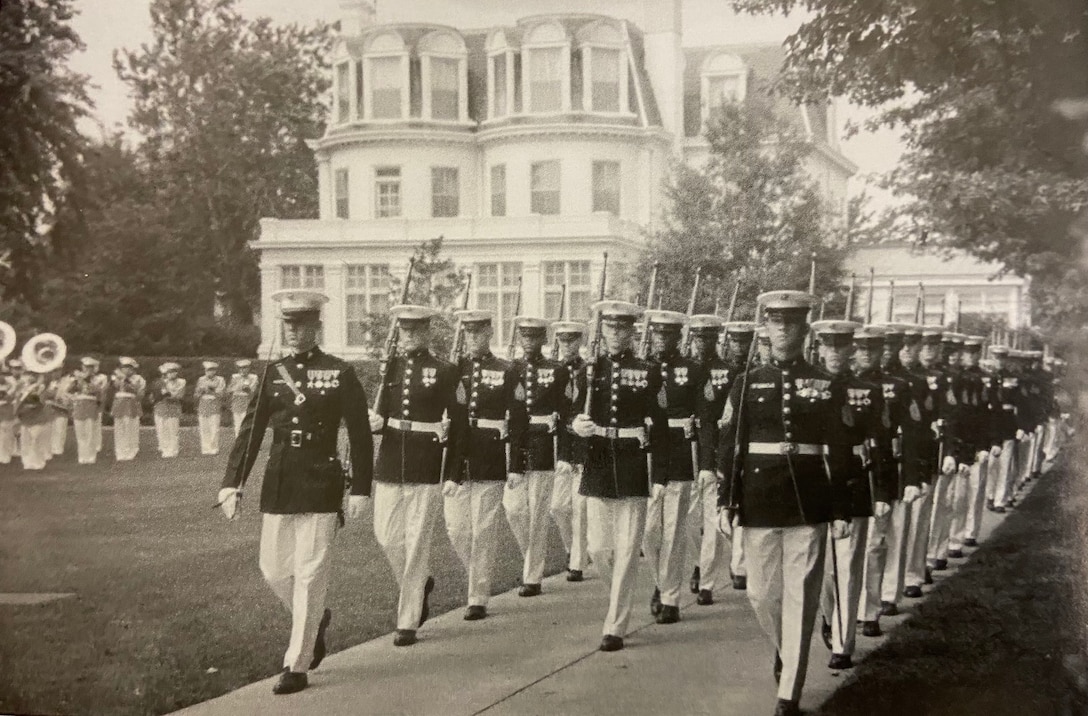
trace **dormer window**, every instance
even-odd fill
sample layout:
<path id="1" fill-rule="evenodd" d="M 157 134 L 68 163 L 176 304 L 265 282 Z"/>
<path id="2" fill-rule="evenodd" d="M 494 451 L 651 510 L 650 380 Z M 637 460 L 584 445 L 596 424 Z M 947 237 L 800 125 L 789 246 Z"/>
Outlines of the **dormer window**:
<path id="1" fill-rule="evenodd" d="M 578 43 L 583 55 L 582 105 L 588 112 L 618 113 L 628 106 L 627 93 L 628 87 L 625 45 L 622 33 L 612 22 L 598 22 L 590 25 L 578 33 Z"/>
<path id="2" fill-rule="evenodd" d="M 516 47 L 510 44 L 506 33 L 498 29 L 488 38 L 487 47 L 488 64 L 487 81 L 488 104 L 487 119 L 494 119 L 504 117 L 516 113 L 515 100 L 517 96 L 517 64 Z"/>
<path id="3" fill-rule="evenodd" d="M 421 60 L 421 74 L 424 90 L 422 94 L 422 117 L 434 120 L 460 122 L 467 121 L 467 52 L 462 38 L 451 32 L 442 30 L 430 33 L 419 41 L 418 50 Z"/>
<path id="4" fill-rule="evenodd" d="M 401 37 L 397 33 L 386 31 L 368 38 L 364 46 L 363 69 L 365 90 L 363 94 L 364 102 L 363 115 L 366 120 L 404 119 L 408 117 L 409 105 L 409 59 L 408 52 Z"/>
<path id="5" fill-rule="evenodd" d="M 545 21 L 534 26 L 526 33 L 522 53 L 525 77 L 523 106 L 531 113 L 553 113 L 570 111 L 570 60 L 571 50 L 570 39 L 563 27 L 554 21 Z"/>
<path id="6" fill-rule="evenodd" d="M 747 85 L 747 68 L 738 56 L 726 53 L 712 55 L 704 62 L 701 75 L 702 79 L 701 85 L 702 110 L 704 124 L 723 106 L 730 103 L 739 102 L 745 100 Z"/>
<path id="7" fill-rule="evenodd" d="M 341 123 L 348 122 L 351 117 L 351 63 L 346 61 L 337 64 L 335 68 L 335 83 L 334 87 L 335 95 L 334 102 L 335 110 L 334 123 Z"/>

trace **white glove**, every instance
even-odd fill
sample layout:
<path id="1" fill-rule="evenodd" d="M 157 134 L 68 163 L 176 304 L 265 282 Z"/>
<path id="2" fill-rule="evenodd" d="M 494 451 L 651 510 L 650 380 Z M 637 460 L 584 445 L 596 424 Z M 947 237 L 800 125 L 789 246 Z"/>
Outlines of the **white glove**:
<path id="1" fill-rule="evenodd" d="M 512 489 L 517 489 L 521 484 L 524 479 L 524 474 L 520 473 L 508 473 L 508 479 L 506 485 L 507 488 Z"/>
<path id="2" fill-rule="evenodd" d="M 370 428 L 372 433 L 379 432 L 384 426 L 385 422 L 383 417 L 371 409 L 368 413 Z"/>
<path id="3" fill-rule="evenodd" d="M 909 485 L 904 488 L 903 502 L 909 504 L 918 499 L 921 495 L 921 491 L 917 486 Z"/>
<path id="4" fill-rule="evenodd" d="M 236 518 L 240 512 L 240 503 L 241 493 L 237 488 L 229 487 L 224 487 L 219 491 L 217 501 L 221 509 L 228 520 L 232 520 Z"/>
<path id="5" fill-rule="evenodd" d="M 565 475 L 563 476 L 573 475 L 574 469 L 571 463 L 561 460 L 556 462 L 556 475 Z"/>
<path id="6" fill-rule="evenodd" d="M 931 488 L 931 484 L 928 482 L 921 482 L 921 490 L 920 497 L 924 498 L 929 495 Z"/>
<path id="7" fill-rule="evenodd" d="M 725 508 L 718 508 L 718 531 L 728 539 L 732 539 L 733 531 L 733 525 L 729 514 L 729 510 Z"/>
<path id="8" fill-rule="evenodd" d="M 1002 453 L 1002 447 L 998 445 L 993 445 L 990 450 L 990 455 L 995 459 L 1000 457 Z"/>
<path id="9" fill-rule="evenodd" d="M 596 427 L 591 418 L 587 415 L 583 414 L 578 414 L 572 422 L 572 428 L 577 435 L 584 438 L 588 438 L 592 436 Z"/>
<path id="10" fill-rule="evenodd" d="M 831 525 L 831 530 L 832 538 L 838 540 L 849 538 L 852 533 L 852 525 L 850 522 L 843 520 L 834 520 Z"/>
<path id="11" fill-rule="evenodd" d="M 955 458 L 949 455 L 944 457 L 941 470 L 944 475 L 951 475 L 956 472 L 957 466 Z"/>
<path id="12" fill-rule="evenodd" d="M 450 480 L 446 480 L 443 484 L 442 494 L 446 497 L 452 497 L 456 492 L 458 488 L 458 484 L 454 481 Z"/>
<path id="13" fill-rule="evenodd" d="M 365 511 L 369 497 L 360 495 L 349 495 L 348 502 L 348 517 L 353 520 L 361 518 Z"/>
<path id="14" fill-rule="evenodd" d="M 958 473 L 961 478 L 969 478 L 971 470 L 970 466 L 965 464 L 961 464 L 958 469 Z"/>
<path id="15" fill-rule="evenodd" d="M 1025 432 L 1021 429 L 1017 429 L 1015 436 L 1017 440 L 1023 440 L 1026 436 Z"/>
<path id="16" fill-rule="evenodd" d="M 887 515 L 891 511 L 891 507 L 887 502 L 877 501 L 874 506 L 874 516 L 879 517 L 883 517 Z"/>
<path id="17" fill-rule="evenodd" d="M 708 484 L 712 484 L 716 482 L 717 478 L 715 472 L 708 470 L 699 470 L 698 476 L 699 484 L 704 486 Z"/>
<path id="18" fill-rule="evenodd" d="M 651 499 L 658 500 L 662 499 L 663 495 L 665 491 L 665 486 L 661 484 L 653 483 L 651 489 Z"/>

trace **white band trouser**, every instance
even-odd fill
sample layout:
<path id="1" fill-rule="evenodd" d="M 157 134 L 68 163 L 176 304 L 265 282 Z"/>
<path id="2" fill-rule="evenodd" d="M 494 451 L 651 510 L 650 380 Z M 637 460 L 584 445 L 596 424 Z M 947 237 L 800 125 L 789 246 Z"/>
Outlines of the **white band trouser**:
<path id="1" fill-rule="evenodd" d="M 541 584 L 544 575 L 547 546 L 549 511 L 554 473 L 550 471 L 528 471 L 516 481 L 507 481 L 502 500 L 507 520 L 523 557 L 522 584 Z"/>
<path id="2" fill-rule="evenodd" d="M 313 657 L 313 651 L 320 622 L 323 615 L 332 561 L 331 548 L 338 526 L 338 515 L 334 513 L 305 513 L 301 514 L 263 514 L 259 563 L 262 574 L 274 593 L 291 614 L 292 627 L 288 648 L 284 656 L 283 666 L 294 672 L 306 672 Z"/>
<path id="3" fill-rule="evenodd" d="M 46 422 L 38 424 L 21 424 L 21 461 L 24 469 L 33 470 L 43 469 L 52 455 L 51 449 L 50 422 Z"/>
<path id="4" fill-rule="evenodd" d="M 219 436 L 221 416 L 219 412 L 208 414 L 198 414 L 198 419 L 201 447 L 201 451 L 203 455 L 217 455 L 219 451 Z"/>
<path id="5" fill-rule="evenodd" d="M 114 417 L 114 436 L 115 456 L 118 461 L 131 461 L 137 456 L 139 447 L 139 429 L 140 425 L 138 417 Z"/>
<path id="6" fill-rule="evenodd" d="M 934 498 L 934 491 L 932 487 L 925 495 L 911 503 L 909 513 L 909 526 L 907 538 L 904 587 L 916 586 L 921 587 L 924 583 L 927 551 Z M 929 479 L 931 486 L 934 478 L 930 475 Z"/>
<path id="7" fill-rule="evenodd" d="M 98 412 L 92 423 L 92 435 L 94 451 L 96 455 L 101 452 L 103 443 L 102 418 L 102 413 Z"/>
<path id="8" fill-rule="evenodd" d="M 157 439 L 161 455 L 165 458 L 172 458 L 177 456 L 179 451 L 179 418 L 175 416 L 166 416 L 155 413 L 154 418 Z"/>
<path id="9" fill-rule="evenodd" d="M 849 538 L 835 539 L 828 535 L 828 549 L 835 549 L 838 573 L 837 598 L 833 567 L 835 563 L 829 553 L 825 559 L 824 578 L 821 595 L 821 613 L 832 628 L 833 653 L 853 655 L 856 641 L 856 618 L 862 594 L 868 530 L 870 517 L 856 517 L 851 519 L 852 528 Z"/>
<path id="10" fill-rule="evenodd" d="M 669 481 L 662 490 L 648 499 L 642 547 L 655 585 L 659 589 L 661 604 L 668 606 L 678 606 L 682 583 L 685 577 L 684 547 L 686 535 L 685 522 L 688 515 L 692 481 Z"/>
<path id="11" fill-rule="evenodd" d="M 492 574 L 498 537 L 498 516 L 500 511 L 504 486 L 503 481 L 467 481 L 457 487 L 453 495 L 444 497 L 444 515 L 448 535 L 453 548 L 466 570 L 468 579 L 467 605 L 487 607 L 490 595 Z"/>
<path id="12" fill-rule="evenodd" d="M 95 424 L 101 424 L 94 418 L 73 419 L 73 425 L 77 447 L 77 456 L 79 464 L 90 464 L 96 461 L 97 452 L 95 448 L 94 439 Z"/>
<path id="13" fill-rule="evenodd" d="M 933 499 L 929 539 L 927 549 L 927 559 L 931 561 L 947 559 L 949 547 L 949 538 L 953 507 L 952 502 L 954 486 L 955 482 L 961 480 L 957 472 L 947 476 L 942 472 L 937 476 L 933 489 Z"/>
<path id="14" fill-rule="evenodd" d="M 51 444 L 51 451 L 54 456 L 58 456 L 63 454 L 65 449 L 68 427 L 68 418 L 67 414 L 62 413 L 52 417 Z"/>
<path id="15" fill-rule="evenodd" d="M 13 420 L 2 420 L 0 423 L 0 464 L 8 464 L 16 453 L 16 422 Z"/>
<path id="16" fill-rule="evenodd" d="M 587 535 L 590 556 L 609 591 L 609 606 L 601 634 L 624 638 L 626 634 L 633 607 L 638 574 L 639 553 L 642 541 L 647 504 L 646 497 L 609 498 L 589 497 L 587 501 L 588 530 Z"/>
<path id="17" fill-rule="evenodd" d="M 550 513 L 557 527 L 566 552 L 569 554 L 568 569 L 577 570 L 584 570 L 586 563 L 586 498 L 579 493 L 584 466 L 561 461 L 557 463 L 550 505 Z"/>
<path id="18" fill-rule="evenodd" d="M 747 595 L 760 625 L 781 657 L 782 669 L 777 698 L 796 701 L 800 699 L 807 671 L 811 637 L 820 600 L 828 528 L 826 523 L 785 528 L 767 528 L 745 527 L 744 536 L 748 570 Z"/>
<path id="19" fill-rule="evenodd" d="M 239 411 L 232 411 L 233 426 L 235 438 L 240 432 L 241 426 L 246 414 L 246 410 Z"/>
<path id="20" fill-rule="evenodd" d="M 429 563 L 435 527 L 442 504 L 441 486 L 437 484 L 390 483 L 374 481 L 374 535 L 386 556 L 400 590 L 396 629 L 416 630 L 419 625 L 426 580 L 430 573 Z"/>

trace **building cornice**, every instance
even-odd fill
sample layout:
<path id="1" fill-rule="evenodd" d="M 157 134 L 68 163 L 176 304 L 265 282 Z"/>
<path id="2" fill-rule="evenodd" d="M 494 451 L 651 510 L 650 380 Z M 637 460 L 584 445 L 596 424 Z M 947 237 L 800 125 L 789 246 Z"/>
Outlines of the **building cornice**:
<path id="1" fill-rule="evenodd" d="M 621 124 L 566 122 L 542 122 L 538 121 L 494 126 L 482 126 L 476 134 L 480 145 L 512 140 L 573 137 L 578 138 L 639 139 L 649 139 L 671 144 L 672 136 L 661 127 L 645 127 Z"/>
<path id="2" fill-rule="evenodd" d="M 465 125 L 455 127 L 436 125 L 415 127 L 371 125 L 339 129 L 318 139 L 305 140 L 307 144 L 316 154 L 325 153 L 343 146 L 370 144 L 448 144 L 471 145 L 476 142 L 474 133 Z"/>

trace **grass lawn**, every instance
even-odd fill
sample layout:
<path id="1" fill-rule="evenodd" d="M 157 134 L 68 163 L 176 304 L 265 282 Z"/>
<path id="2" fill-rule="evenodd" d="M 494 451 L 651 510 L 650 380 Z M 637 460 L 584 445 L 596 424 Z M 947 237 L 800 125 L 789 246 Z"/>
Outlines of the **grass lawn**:
<path id="1" fill-rule="evenodd" d="M 256 466 L 241 519 L 229 524 L 212 508 L 232 435 L 225 429 L 219 457 L 200 457 L 195 429 L 183 429 L 180 458 L 163 461 L 155 450 L 153 430 L 141 430 L 141 457 L 130 463 L 114 463 L 109 430 L 97 465 L 76 465 L 71 439 L 66 453 L 39 472 L 24 472 L 17 463 L 0 467 L 0 592 L 72 592 L 77 596 L 34 606 L 0 606 L 0 712 L 64 714 L 161 714 L 278 673 L 289 632 L 289 616 L 263 582 L 257 564 L 260 517 L 256 510 L 263 459 Z M 394 630 L 396 595 L 394 579 L 373 535 L 370 516 L 343 529 L 337 538 L 328 605 L 335 613 L 329 636 L 330 651 L 338 651 Z M 440 523 L 431 565 L 437 585 L 431 601 L 433 614 L 464 606 L 465 576 Z M 494 591 L 506 591 L 520 582 L 520 555 L 504 521 Z M 562 546 L 553 526 L 550 537 L 549 574 L 563 568 Z"/>

